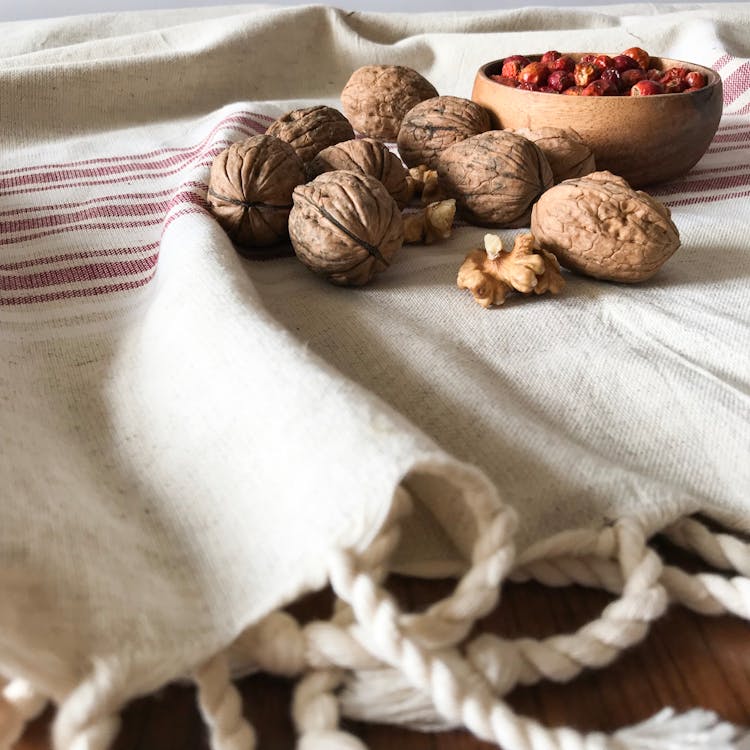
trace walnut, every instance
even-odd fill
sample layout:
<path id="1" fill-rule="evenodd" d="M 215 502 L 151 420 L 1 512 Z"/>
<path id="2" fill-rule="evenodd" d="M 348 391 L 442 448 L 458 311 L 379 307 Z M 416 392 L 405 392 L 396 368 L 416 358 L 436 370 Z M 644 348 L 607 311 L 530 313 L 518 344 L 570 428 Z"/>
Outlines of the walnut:
<path id="1" fill-rule="evenodd" d="M 427 80 L 416 71 L 408 67 L 392 65 L 368 65 L 354 71 L 342 91 L 341 100 L 343 111 L 357 130 L 368 136 L 392 141 L 396 139 L 404 115 L 415 105 L 421 101 L 437 96 L 438 92 Z"/>
<path id="2" fill-rule="evenodd" d="M 270 125 L 266 132 L 289 143 L 304 162 L 308 162 L 323 149 L 342 141 L 353 139 L 355 135 L 351 124 L 342 113 L 333 108 L 322 105 L 289 111 Z"/>
<path id="3" fill-rule="evenodd" d="M 535 248 L 535 237 L 530 234 L 517 235 L 511 252 L 504 252 L 500 237 L 489 234 L 485 236 L 485 249 L 477 249 L 470 252 L 458 272 L 457 287 L 471 290 L 476 301 L 484 308 L 503 304 L 507 296 L 514 290 L 526 294 L 533 292 L 538 295 L 548 292 L 558 294 L 564 287 L 565 283 L 560 272 L 560 267 L 554 255 L 542 249 Z"/>
<path id="4" fill-rule="evenodd" d="M 448 146 L 438 157 L 438 173 L 441 186 L 449 196 L 456 199 L 459 212 L 471 223 L 486 226 L 513 227 L 528 226 L 532 205 L 542 193 L 553 185 L 552 171 L 542 151 L 531 141 L 508 131 L 491 130 Z"/>
<path id="5" fill-rule="evenodd" d="M 431 244 L 438 240 L 447 239 L 451 236 L 456 207 L 455 200 L 451 199 L 430 204 L 424 210 L 403 215 L 403 235 L 405 244 Z"/>
<path id="6" fill-rule="evenodd" d="M 595 278 L 626 282 L 637 282 L 649 278 L 667 261 L 680 245 L 679 233 L 671 219 L 668 208 L 644 192 L 633 190 L 623 178 L 604 171 L 564 182 L 545 193 L 533 209 L 531 224 L 532 231 L 541 245 L 555 254 L 564 266 Z"/>
<path id="7" fill-rule="evenodd" d="M 488 131 L 491 127 L 489 112 L 478 104 L 470 100 L 453 96 L 438 96 L 421 102 L 408 111 L 404 117 L 398 133 L 397 143 L 401 157 L 408 166 L 413 167 L 424 164 L 431 168 L 436 168 L 438 154 L 452 144 L 478 134 Z"/>
<path id="8" fill-rule="evenodd" d="M 425 165 L 420 165 L 409 169 L 409 177 L 414 195 L 420 196 L 422 205 L 428 205 L 432 203 L 444 200 L 446 197 L 442 189 L 439 184 L 438 174 L 436 170 L 430 169 Z"/>
<path id="9" fill-rule="evenodd" d="M 320 152 L 308 165 L 308 177 L 313 178 L 325 172 L 339 170 L 355 171 L 379 179 L 401 208 L 408 204 L 414 192 L 414 184 L 400 159 L 382 143 L 373 139 L 366 138 L 359 140 L 350 140 L 329 147 Z"/>
<path id="10" fill-rule="evenodd" d="M 312 270 L 324 276 L 334 284 L 360 286 L 369 282 L 375 273 L 383 271 L 389 266 L 393 256 L 403 243 L 402 219 L 397 204 L 382 184 L 372 177 L 349 171 L 325 172 L 308 184 L 298 186 L 293 193 L 294 204 L 289 219 L 289 232 L 294 250 L 300 260 Z"/>
<path id="11" fill-rule="evenodd" d="M 570 179 L 584 176 L 596 170 L 594 154 L 578 133 L 572 129 L 563 129 L 551 127 L 543 127 L 534 130 L 526 129 L 516 129 L 511 131 L 532 141 L 540 148 L 547 158 L 553 173 L 555 183 Z"/>
<path id="12" fill-rule="evenodd" d="M 250 257 L 262 256 L 262 252 L 257 250 L 249 251 L 245 248 L 261 248 L 284 241 L 288 236 L 288 218 L 292 205 L 292 193 L 295 187 L 305 181 L 304 166 L 290 145 L 272 136 L 257 135 L 231 145 L 214 159 L 210 172 L 207 200 L 211 211 L 231 239 L 242 248 L 239 252 Z"/>

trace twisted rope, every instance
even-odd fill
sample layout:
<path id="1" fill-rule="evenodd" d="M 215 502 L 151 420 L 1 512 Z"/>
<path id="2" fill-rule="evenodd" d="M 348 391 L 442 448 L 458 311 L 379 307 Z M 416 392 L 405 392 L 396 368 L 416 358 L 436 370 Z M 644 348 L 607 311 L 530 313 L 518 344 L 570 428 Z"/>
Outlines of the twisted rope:
<path id="1" fill-rule="evenodd" d="M 0 695 L 0 750 L 10 750 L 21 736 L 27 723 L 37 717 L 45 708 L 47 701 L 45 697 L 34 690 L 30 683 L 21 679 L 17 679 L 8 682 L 2 681 Z"/>

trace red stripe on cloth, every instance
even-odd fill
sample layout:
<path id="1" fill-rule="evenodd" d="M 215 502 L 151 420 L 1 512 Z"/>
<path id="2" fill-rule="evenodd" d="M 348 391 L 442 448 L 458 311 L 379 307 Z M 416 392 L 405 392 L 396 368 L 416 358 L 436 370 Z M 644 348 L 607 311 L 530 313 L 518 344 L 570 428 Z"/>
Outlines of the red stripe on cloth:
<path id="1" fill-rule="evenodd" d="M 51 169 L 60 169 L 78 167 L 84 165 L 115 163 L 121 161 L 140 160 L 147 159 L 169 153 L 182 153 L 196 150 L 202 147 L 211 140 L 215 133 L 229 124 L 237 122 L 257 134 L 266 132 L 266 127 L 255 120 L 259 115 L 246 111 L 241 111 L 230 114 L 217 123 L 208 134 L 199 143 L 182 147 L 165 147 L 138 154 L 129 154 L 101 157 L 62 163 L 35 165 L 19 168 L 0 170 L 0 175 L 26 174 L 34 170 Z"/>
<path id="2" fill-rule="evenodd" d="M 710 168 L 696 169 L 692 169 L 686 176 L 687 179 L 695 176 L 714 173 L 723 173 L 748 169 L 748 164 L 736 164 L 734 165 L 730 165 Z"/>
<path id="3" fill-rule="evenodd" d="M 35 304 L 46 302 L 106 295 L 136 289 L 144 286 L 152 280 L 155 274 L 155 270 L 145 278 L 137 280 L 83 289 L 72 289 L 42 294 L 38 294 L 12 298 L 0 297 L 0 306 L 9 306 Z"/>
<path id="4" fill-rule="evenodd" d="M 723 94 L 725 106 L 730 104 L 747 91 L 750 86 L 750 62 L 746 62 L 727 77 L 723 82 Z"/>
<path id="5" fill-rule="evenodd" d="M 714 196 L 697 196 L 673 201 L 665 200 L 664 203 L 671 207 L 676 207 L 693 205 L 723 201 L 746 197 L 750 196 L 750 190 L 731 194 L 726 194 Z"/>
<path id="6" fill-rule="evenodd" d="M 724 54 L 711 66 L 713 70 L 718 71 L 726 65 L 732 58 L 732 56 L 728 54 Z"/>
<path id="7" fill-rule="evenodd" d="M 0 216 L 15 216 L 44 211 L 51 212 L 66 209 L 77 208 L 111 201 L 132 200 L 144 200 L 164 197 L 174 193 L 175 188 L 171 187 L 155 192 L 148 192 L 126 193 L 95 197 L 81 201 L 30 206 L 0 211 Z M 186 181 L 179 186 L 183 188 L 195 188 L 205 193 L 208 187 L 207 182 L 191 180 L 193 181 Z"/>
<path id="8" fill-rule="evenodd" d="M 217 154 L 224 150 L 220 145 L 218 147 L 202 154 L 206 158 L 191 165 L 187 164 L 181 167 L 163 172 L 157 175 L 151 174 L 129 175 L 121 177 L 113 177 L 108 179 L 74 182 L 58 185 L 49 185 L 41 187 L 36 187 L 7 191 L 2 195 L 26 194 L 68 188 L 121 183 L 144 179 L 164 178 L 181 172 L 191 166 L 196 169 L 201 167 L 205 167 L 210 165 Z"/>
<path id="9" fill-rule="evenodd" d="M 77 224 L 82 221 L 99 218 L 141 217 L 159 213 L 166 213 L 175 202 L 189 201 L 193 194 L 188 191 L 181 191 L 168 201 L 147 201 L 139 203 L 117 204 L 108 204 L 70 213 L 62 213 L 48 214 L 27 219 L 19 219 L 11 221 L 0 221 L 0 233 L 11 234 L 41 228 L 68 228 L 61 231 L 74 231 L 76 227 L 67 227 L 72 223 Z M 202 200 L 202 196 L 194 196 Z"/>
<path id="10" fill-rule="evenodd" d="M 56 229 L 10 238 L 4 237 L 0 239 L 0 245 L 10 245 L 37 239 L 68 232 L 75 233 L 93 230 L 99 231 L 103 230 L 126 229 L 132 229 L 158 225 L 162 222 L 161 216 L 153 219 L 137 221 L 85 224 L 80 224 L 68 229 Z"/>
<path id="11" fill-rule="evenodd" d="M 653 189 L 652 194 L 659 195 L 698 192 L 705 192 L 715 190 L 728 190 L 734 188 L 750 185 L 750 171 L 744 174 L 727 176 L 717 176 L 713 178 L 676 183 Z M 750 165 L 746 165 L 744 168 L 750 170 Z"/>
<path id="12" fill-rule="evenodd" d="M 737 144 L 739 145 L 715 146 L 711 146 L 707 149 L 706 154 L 714 154 L 730 152 L 739 152 L 743 151 L 750 150 L 750 144 Z"/>
<path id="13" fill-rule="evenodd" d="M 721 134 L 714 136 L 712 143 L 741 142 L 746 142 L 750 143 L 750 128 L 743 128 L 745 129 L 736 130 L 730 133 Z"/>
<path id="14" fill-rule="evenodd" d="M 141 273 L 153 269 L 157 263 L 158 252 L 144 258 L 129 261 L 109 262 L 100 262 L 83 265 L 74 265 L 63 268 L 26 274 L 7 276 L 0 275 L 0 291 L 25 291 L 63 284 L 72 284 L 105 279 L 109 280 Z"/>
<path id="15" fill-rule="evenodd" d="M 79 261 L 117 255 L 135 254 L 152 251 L 159 247 L 159 241 L 148 244 L 117 248 L 66 253 L 35 259 L 0 264 L 0 271 L 15 271 L 41 265 L 71 261 Z"/>

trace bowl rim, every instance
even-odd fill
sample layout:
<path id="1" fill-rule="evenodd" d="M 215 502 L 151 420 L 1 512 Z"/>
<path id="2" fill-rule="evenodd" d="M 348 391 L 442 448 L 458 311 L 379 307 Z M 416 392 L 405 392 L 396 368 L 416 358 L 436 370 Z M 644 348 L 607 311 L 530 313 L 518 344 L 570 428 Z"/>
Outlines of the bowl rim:
<path id="1" fill-rule="evenodd" d="M 691 92 L 655 94 L 647 96 L 612 96 L 600 97 L 610 102 L 615 101 L 636 101 L 666 98 L 674 99 L 686 94 L 689 96 L 700 95 L 700 92 L 722 85 L 722 79 L 719 73 L 711 68 L 706 67 L 697 63 L 659 56 L 651 56 L 652 61 L 656 60 L 661 63 L 665 62 L 669 63 L 668 67 L 684 67 L 692 71 L 704 73 L 707 79 L 706 86 Z M 482 64 L 477 72 L 477 76 L 486 80 L 489 84 L 508 91 L 520 92 L 520 95 L 550 96 L 549 92 L 535 91 L 530 91 L 504 85 L 492 79 L 487 71 L 493 66 L 502 65 L 505 57 Z M 561 56 L 569 56 L 575 59 L 587 54 L 595 54 L 591 52 L 561 52 Z M 534 53 L 522 55 L 532 61 L 538 61 L 544 53 Z M 572 101 L 577 101 L 580 97 L 563 97 Z M 595 53 L 599 54 L 606 54 L 612 57 L 621 53 Z M 587 100 L 599 97 L 582 97 Z"/>

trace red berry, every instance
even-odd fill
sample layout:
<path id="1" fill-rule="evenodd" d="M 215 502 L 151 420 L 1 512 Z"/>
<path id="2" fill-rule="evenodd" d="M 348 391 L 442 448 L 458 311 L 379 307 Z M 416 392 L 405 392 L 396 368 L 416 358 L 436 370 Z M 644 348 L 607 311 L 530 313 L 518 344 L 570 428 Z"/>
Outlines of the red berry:
<path id="1" fill-rule="evenodd" d="M 688 72 L 685 68 L 672 67 L 668 69 L 662 74 L 661 78 L 661 82 L 664 83 L 668 81 L 684 79 Z"/>
<path id="2" fill-rule="evenodd" d="M 522 68 L 529 64 L 529 59 L 521 55 L 515 55 L 505 58 L 502 68 L 501 75 L 508 77 L 516 77 Z"/>
<path id="3" fill-rule="evenodd" d="M 568 88 L 561 92 L 564 95 L 578 96 L 582 95 L 583 87 L 577 86 L 573 86 Z"/>
<path id="4" fill-rule="evenodd" d="M 585 87 L 581 93 L 582 96 L 609 96 L 617 94 L 617 90 L 610 84 L 605 81 L 599 79 L 593 81 Z"/>
<path id="5" fill-rule="evenodd" d="M 700 72 L 696 71 L 691 71 L 685 76 L 685 80 L 688 85 L 689 89 L 697 89 L 702 88 L 706 86 L 706 79 L 705 75 Z"/>
<path id="6" fill-rule="evenodd" d="M 647 80 L 660 81 L 663 74 L 663 72 L 657 69 L 649 69 L 645 71 Z"/>
<path id="7" fill-rule="evenodd" d="M 596 56 L 592 63 L 595 67 L 601 70 L 614 67 L 614 62 L 612 58 L 604 54 L 601 54 Z"/>
<path id="8" fill-rule="evenodd" d="M 560 92 L 553 88 L 549 86 L 543 86 L 538 89 L 541 93 L 546 93 L 559 94 Z"/>
<path id="9" fill-rule="evenodd" d="M 515 77 L 511 77 L 499 75 L 490 75 L 491 79 L 502 85 L 512 87 L 516 87 L 518 83 Z"/>
<path id="10" fill-rule="evenodd" d="M 610 85 L 614 90 L 615 93 L 619 93 L 622 90 L 623 86 L 620 73 L 614 68 L 606 68 L 601 73 L 600 80 L 604 81 Z"/>
<path id="11" fill-rule="evenodd" d="M 564 55 L 551 62 L 548 66 L 551 71 L 562 71 L 572 73 L 575 67 L 575 62 L 571 57 Z"/>
<path id="12" fill-rule="evenodd" d="M 548 66 L 553 62 L 561 57 L 561 53 L 555 50 L 551 50 L 544 53 L 541 57 L 541 62 Z"/>
<path id="13" fill-rule="evenodd" d="M 525 66 L 518 74 L 518 80 L 523 83 L 530 83 L 538 86 L 542 86 L 546 84 L 549 71 L 544 63 L 538 62 L 532 62 Z"/>
<path id="14" fill-rule="evenodd" d="M 549 87 L 559 92 L 564 90 L 576 84 L 575 81 L 571 73 L 561 70 L 557 70 L 550 73 L 547 82 Z"/>
<path id="15" fill-rule="evenodd" d="M 591 64 L 580 63 L 575 66 L 573 74 L 576 85 L 584 87 L 598 78 L 600 71 Z"/>
<path id="16" fill-rule="evenodd" d="M 626 55 L 618 55 L 613 58 L 613 67 L 621 73 L 626 70 L 639 68 L 638 63 L 633 58 Z"/>
<path id="17" fill-rule="evenodd" d="M 520 82 L 517 86 L 518 89 L 533 91 L 538 91 L 539 87 L 537 84 L 525 82 Z"/>
<path id="18" fill-rule="evenodd" d="M 624 70 L 620 76 L 623 91 L 624 90 L 629 89 L 636 83 L 640 81 L 645 80 L 646 76 L 645 72 L 639 68 Z"/>
<path id="19" fill-rule="evenodd" d="M 685 80 L 681 78 L 670 78 L 672 79 L 662 80 L 661 82 L 664 88 L 664 93 L 680 93 L 689 87 Z"/>
<path id="20" fill-rule="evenodd" d="M 582 55 L 579 61 L 580 64 L 592 64 L 595 59 L 596 59 L 597 55 L 592 53 L 588 53 L 583 55 Z"/>
<path id="21" fill-rule="evenodd" d="M 638 66 L 644 70 L 648 70 L 650 63 L 650 56 L 644 49 L 637 47 L 631 47 L 620 54 L 630 57 L 638 64 Z"/>
<path id="22" fill-rule="evenodd" d="M 642 80 L 633 85 L 633 86 L 630 90 L 630 96 L 644 96 L 662 94 L 664 93 L 664 88 L 658 81 Z"/>

